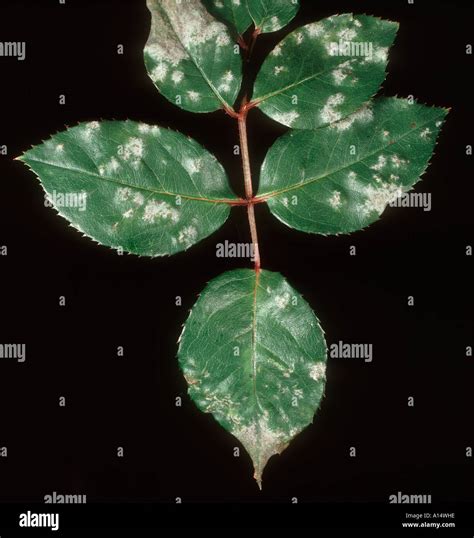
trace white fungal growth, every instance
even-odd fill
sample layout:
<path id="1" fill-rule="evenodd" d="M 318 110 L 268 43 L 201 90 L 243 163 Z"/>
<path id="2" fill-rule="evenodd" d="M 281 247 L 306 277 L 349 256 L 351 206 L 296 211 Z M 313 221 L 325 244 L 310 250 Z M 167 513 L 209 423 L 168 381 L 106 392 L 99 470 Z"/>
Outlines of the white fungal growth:
<path id="1" fill-rule="evenodd" d="M 297 44 L 299 45 L 303 42 L 304 36 L 303 32 L 299 31 L 294 33 L 294 37 Z"/>
<path id="2" fill-rule="evenodd" d="M 326 364 L 323 362 L 318 362 L 309 366 L 309 375 L 314 381 L 318 381 L 322 380 L 325 376 L 326 370 Z"/>
<path id="3" fill-rule="evenodd" d="M 402 164 L 403 165 L 407 164 L 407 161 L 404 159 L 400 158 L 397 154 L 393 154 L 391 157 L 391 160 L 392 164 L 395 168 L 399 168 Z"/>
<path id="4" fill-rule="evenodd" d="M 274 70 L 274 74 L 278 76 L 280 73 L 286 70 L 286 67 L 282 66 L 275 66 Z"/>
<path id="5" fill-rule="evenodd" d="M 154 82 L 163 82 L 165 79 L 167 75 L 168 71 L 168 64 L 164 62 L 159 62 L 154 68 L 151 72 L 151 77 Z"/>
<path id="6" fill-rule="evenodd" d="M 81 134 L 83 138 L 84 139 L 88 141 L 90 140 L 94 132 L 100 128 L 100 123 L 97 121 L 93 121 L 86 124 L 85 124 L 84 128 L 81 133 Z"/>
<path id="7" fill-rule="evenodd" d="M 329 199 L 329 203 L 334 209 L 338 209 L 341 205 L 342 204 L 341 199 L 341 193 L 338 191 L 334 191 Z"/>
<path id="8" fill-rule="evenodd" d="M 241 4 L 240 0 L 232 0 L 232 3 L 237 6 L 240 6 Z"/>
<path id="9" fill-rule="evenodd" d="M 284 197 L 282 200 L 282 204 L 286 207 L 288 207 L 288 205 L 289 201 L 287 197 Z"/>
<path id="10" fill-rule="evenodd" d="M 431 135 L 431 130 L 429 128 L 425 128 L 420 134 L 420 137 L 425 139 L 429 138 L 430 133 Z"/>
<path id="11" fill-rule="evenodd" d="M 272 50 L 271 55 L 274 56 L 280 56 L 282 53 L 282 44 L 279 44 Z"/>
<path id="12" fill-rule="evenodd" d="M 224 6 L 223 2 L 219 0 L 216 0 L 215 2 L 215 6 L 220 9 L 222 9 Z"/>
<path id="13" fill-rule="evenodd" d="M 127 219 L 131 218 L 133 216 L 134 212 L 135 211 L 131 208 L 129 209 L 123 213 L 123 217 Z"/>
<path id="14" fill-rule="evenodd" d="M 57 152 L 62 152 L 64 149 L 64 145 L 62 144 L 57 144 L 55 149 L 56 149 Z"/>
<path id="15" fill-rule="evenodd" d="M 147 133 L 151 131 L 151 126 L 148 125 L 144 123 L 140 123 L 138 126 L 138 131 L 142 133 Z"/>
<path id="16" fill-rule="evenodd" d="M 313 37 L 317 37 L 321 36 L 324 31 L 324 27 L 322 23 L 316 22 L 317 23 L 313 23 L 306 26 L 306 30 L 309 36 L 313 38 Z"/>
<path id="17" fill-rule="evenodd" d="M 390 174 L 390 180 L 395 181 L 399 180 L 399 176 L 394 174 Z"/>
<path id="18" fill-rule="evenodd" d="M 199 92 L 193 91 L 191 90 L 187 92 L 188 96 L 191 101 L 195 102 L 199 101 L 200 97 L 200 96 Z"/>
<path id="19" fill-rule="evenodd" d="M 356 172 L 352 171 L 351 170 L 348 174 L 348 177 L 349 181 L 353 181 L 356 180 L 357 176 Z"/>
<path id="20" fill-rule="evenodd" d="M 267 462 L 273 455 L 281 453 L 284 449 L 289 439 L 283 432 L 277 431 L 271 428 L 267 416 L 263 415 L 248 425 L 237 427 L 232 432 L 241 442 L 253 460 L 254 466 L 254 477 L 261 488 L 262 472 Z"/>
<path id="21" fill-rule="evenodd" d="M 155 223 L 156 220 L 170 220 L 174 223 L 179 222 L 179 212 L 169 204 L 163 201 L 150 200 L 147 204 L 144 211 L 143 220 L 148 223 Z"/>
<path id="22" fill-rule="evenodd" d="M 371 169 L 379 171 L 383 169 L 386 166 L 387 162 L 387 158 L 383 155 L 379 155 L 377 162 L 374 165 L 370 166 Z"/>
<path id="23" fill-rule="evenodd" d="M 289 293 L 285 291 L 285 293 L 275 296 L 274 299 L 275 303 L 278 308 L 283 309 L 287 307 L 290 301 L 291 297 Z"/>
<path id="24" fill-rule="evenodd" d="M 400 197 L 403 193 L 402 188 L 392 183 L 383 183 L 375 189 L 372 185 L 366 186 L 365 193 L 367 197 L 364 205 L 362 209 L 364 214 L 368 215 L 373 212 L 380 214 L 382 213 L 387 205 Z"/>
<path id="25" fill-rule="evenodd" d="M 124 146 L 118 146 L 117 151 L 118 156 L 122 159 L 126 161 L 130 161 L 132 165 L 137 166 L 140 160 L 143 156 L 144 150 L 144 146 L 143 142 L 140 138 L 134 137 L 130 137 Z"/>
<path id="26" fill-rule="evenodd" d="M 357 32 L 352 28 L 346 28 L 337 33 L 340 40 L 347 41 L 351 41 L 357 36 Z"/>
<path id="27" fill-rule="evenodd" d="M 443 122 L 440 120 L 436 122 L 435 125 L 436 127 L 440 127 L 441 126 Z"/>
<path id="28" fill-rule="evenodd" d="M 364 105 L 360 109 L 341 120 L 331 126 L 339 131 L 343 131 L 348 129 L 355 123 L 353 122 L 367 123 L 373 120 L 373 111 L 369 105 Z"/>
<path id="29" fill-rule="evenodd" d="M 197 238 L 198 234 L 197 229 L 193 226 L 187 226 L 180 231 L 178 237 L 178 242 L 181 244 L 190 245 L 194 243 Z"/>
<path id="30" fill-rule="evenodd" d="M 291 127 L 294 123 L 299 117 L 299 113 L 295 111 L 290 111 L 292 112 L 287 112 L 285 113 L 281 112 L 273 114 L 273 118 L 278 122 Z"/>
<path id="31" fill-rule="evenodd" d="M 117 189 L 115 198 L 117 202 L 122 203 L 131 201 L 133 203 L 137 206 L 141 206 L 144 202 L 144 197 L 142 193 L 135 191 L 128 187 L 121 187 Z"/>
<path id="32" fill-rule="evenodd" d="M 270 32 L 278 30 L 281 26 L 279 18 L 276 16 L 275 16 L 270 19 L 269 28 Z"/>
<path id="33" fill-rule="evenodd" d="M 196 174 L 201 170 L 202 166 L 202 160 L 197 158 L 196 159 L 188 158 L 183 160 L 183 166 L 190 175 L 192 175 Z"/>
<path id="34" fill-rule="evenodd" d="M 339 105 L 343 103 L 345 99 L 344 95 L 340 92 L 329 97 L 326 103 L 323 107 L 321 111 L 320 116 L 322 123 L 332 123 L 341 119 L 341 113 L 335 109 Z"/>
<path id="35" fill-rule="evenodd" d="M 173 83 L 178 84 L 182 81 L 184 77 L 184 73 L 182 71 L 176 70 L 172 72 L 171 78 L 173 82 Z"/>
<path id="36" fill-rule="evenodd" d="M 387 61 L 388 55 L 388 51 L 389 51 L 388 47 L 377 47 L 374 53 L 373 54 L 366 57 L 365 62 L 369 62 L 384 63 Z"/>

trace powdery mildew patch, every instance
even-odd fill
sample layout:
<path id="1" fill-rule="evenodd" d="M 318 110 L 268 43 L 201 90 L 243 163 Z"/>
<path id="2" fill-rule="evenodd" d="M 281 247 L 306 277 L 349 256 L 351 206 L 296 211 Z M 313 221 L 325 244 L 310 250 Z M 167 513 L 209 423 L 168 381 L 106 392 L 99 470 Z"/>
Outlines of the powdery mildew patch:
<path id="1" fill-rule="evenodd" d="M 320 116 L 322 123 L 331 123 L 340 120 L 342 114 L 336 110 L 336 107 L 344 102 L 345 98 L 342 93 L 337 93 L 330 96 L 320 112 Z"/>
<path id="2" fill-rule="evenodd" d="M 156 220 L 165 221 L 170 221 L 174 223 L 178 223 L 180 216 L 178 210 L 174 208 L 169 204 L 163 201 L 152 200 L 147 203 L 144 210 L 143 221 L 149 223 L 154 224 Z"/>

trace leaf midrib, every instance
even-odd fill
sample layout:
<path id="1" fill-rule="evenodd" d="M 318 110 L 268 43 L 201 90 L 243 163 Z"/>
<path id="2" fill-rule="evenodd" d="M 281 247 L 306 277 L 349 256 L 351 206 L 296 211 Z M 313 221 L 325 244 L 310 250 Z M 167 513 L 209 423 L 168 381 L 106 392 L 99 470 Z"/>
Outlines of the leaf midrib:
<path id="1" fill-rule="evenodd" d="M 328 172 L 326 171 L 323 175 L 314 177 L 302 182 L 274 191 L 259 193 L 257 197 L 260 198 L 270 199 L 290 191 L 307 186 L 308 185 L 317 181 L 323 180 L 332 175 L 348 168 L 363 161 L 368 158 L 375 155 L 381 151 L 386 150 L 406 137 L 436 120 L 437 117 L 443 117 L 440 115 L 427 121 L 408 131 L 401 136 L 394 142 L 390 143 L 386 146 L 384 146 L 366 155 L 361 159 L 352 162 L 340 168 L 332 170 Z M 332 128 L 330 126 L 324 128 Z"/>
<path id="2" fill-rule="evenodd" d="M 58 164 L 30 157 L 27 159 L 22 159 L 27 163 L 39 163 L 54 167 L 59 169 L 83 174 L 121 186 L 142 191 L 156 195 L 161 195 L 174 197 L 179 196 L 184 199 L 209 203 L 218 204 L 231 204 L 237 201 L 237 199 L 229 199 L 225 198 L 219 199 L 206 198 L 178 193 L 174 193 L 166 191 L 161 191 L 120 181 L 116 179 L 97 174 L 93 172 L 73 167 L 67 167 L 58 165 Z"/>

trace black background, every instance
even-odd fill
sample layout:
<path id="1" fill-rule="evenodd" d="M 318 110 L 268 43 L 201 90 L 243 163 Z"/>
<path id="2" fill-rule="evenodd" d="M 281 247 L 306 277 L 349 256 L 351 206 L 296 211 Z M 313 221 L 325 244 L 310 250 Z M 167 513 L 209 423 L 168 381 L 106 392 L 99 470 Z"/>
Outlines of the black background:
<path id="1" fill-rule="evenodd" d="M 369 13 L 401 22 L 381 94 L 417 97 L 420 102 L 453 108 L 442 131 L 432 164 L 415 191 L 432 193 L 433 210 L 388 208 L 379 222 L 354 235 L 325 238 L 290 230 L 273 218 L 263 204 L 257 208 L 263 267 L 282 273 L 315 309 L 329 342 L 373 343 L 374 359 L 370 365 L 354 359 L 329 359 L 326 394 L 313 425 L 296 438 L 282 455 L 272 458 L 265 471 L 263 493 L 256 489 L 248 456 L 232 457 L 237 441 L 191 403 L 176 360 L 176 342 L 188 312 L 205 283 L 222 272 L 247 265 L 245 260 L 219 259 L 214 255 L 216 243 L 249 241 L 245 210 L 236 207 L 224 228 L 187 252 L 165 259 L 150 259 L 118 254 L 83 237 L 43 203 L 43 191 L 31 172 L 12 158 L 66 126 L 93 119 L 131 119 L 171 127 L 194 137 L 221 160 L 238 192 L 242 194 L 240 162 L 231 149 L 238 142 L 235 121 L 219 112 L 199 116 L 184 112 L 161 97 L 146 74 L 141 54 L 148 35 L 149 16 L 144 2 L 67 1 L 65 6 L 54 1 L 2 2 L 0 10 L 0 41 L 27 41 L 26 61 L 0 57 L 0 145 L 7 144 L 9 155 L 0 157 L 0 244 L 8 246 L 8 256 L 1 257 L 1 342 L 26 343 L 26 363 L 0 360 L 0 446 L 8 446 L 8 458 L 0 458 L 0 501 L 39 501 L 52 492 L 87 495 L 88 501 L 191 501 L 288 502 L 294 495 L 302 501 L 382 501 L 394 492 L 431 494 L 434 501 L 474 501 L 473 462 L 465 456 L 466 446 L 473 446 L 473 359 L 465 357 L 465 347 L 472 344 L 472 259 L 464 254 L 472 239 L 472 158 L 465 155 L 465 145 L 473 143 L 472 56 L 465 55 L 465 45 L 472 42 L 472 11 L 467 2 L 429 1 L 302 1 L 301 13 L 286 30 L 261 37 L 255 52 L 255 66 L 291 28 L 340 12 Z M 248 120 L 254 175 L 272 142 L 286 130 L 254 110 Z M 118 345 L 125 346 L 125 358 L 115 356 Z M 58 94 L 66 94 L 66 106 L 58 105 Z M 117 446 L 125 447 L 124 458 L 116 457 Z M 415 307 L 407 307 L 407 296 L 415 296 Z M 183 407 L 175 407 L 175 396 L 183 396 Z M 407 407 L 407 397 L 415 396 L 415 408 Z M 65 409 L 58 406 L 60 395 L 68 399 Z M 58 306 L 59 295 L 66 295 L 66 307 Z M 357 458 L 349 458 L 350 446 L 357 447 Z M 357 257 L 349 256 L 349 246 L 357 246 Z M 124 56 L 116 53 L 117 43 L 125 46 Z M 174 306 L 177 294 L 183 297 L 183 306 Z"/>

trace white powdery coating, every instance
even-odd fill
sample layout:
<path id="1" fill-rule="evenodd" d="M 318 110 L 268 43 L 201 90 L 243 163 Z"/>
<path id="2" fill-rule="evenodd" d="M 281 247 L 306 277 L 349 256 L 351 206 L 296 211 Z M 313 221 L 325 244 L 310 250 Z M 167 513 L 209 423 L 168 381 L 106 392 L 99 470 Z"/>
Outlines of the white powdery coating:
<path id="1" fill-rule="evenodd" d="M 374 63 L 372 62 L 379 63 L 384 63 L 387 61 L 388 55 L 388 51 L 389 51 L 388 47 L 378 47 L 372 55 L 366 57 L 365 62 Z"/>
<path id="2" fill-rule="evenodd" d="M 113 156 L 108 162 L 103 165 L 99 166 L 99 171 L 100 175 L 104 175 L 105 174 L 110 175 L 116 172 L 117 172 L 120 167 L 120 163 Z"/>
<path id="3" fill-rule="evenodd" d="M 323 24 L 318 22 L 307 25 L 306 28 L 305 26 L 307 32 L 310 37 L 318 37 L 322 35 L 324 33 L 325 29 Z"/>
<path id="4" fill-rule="evenodd" d="M 371 185 L 366 187 L 365 192 L 367 198 L 363 207 L 363 212 L 366 214 L 373 212 L 380 214 L 384 211 L 386 206 L 398 198 L 403 194 L 402 188 L 394 184 L 384 183 L 375 188 Z"/>
<path id="5" fill-rule="evenodd" d="M 144 150 L 144 146 L 143 142 L 140 138 L 134 137 L 130 137 L 124 146 L 119 146 L 117 153 L 123 160 L 127 161 L 131 161 L 133 165 L 137 165 L 143 156 Z"/>
<path id="6" fill-rule="evenodd" d="M 291 127 L 294 123 L 299 117 L 299 113 L 295 111 L 290 111 L 292 112 L 282 113 L 273 113 L 273 119 L 278 122 Z"/>
<path id="7" fill-rule="evenodd" d="M 156 66 L 152 71 L 151 73 L 151 77 L 154 82 L 163 82 L 165 79 L 168 72 L 168 64 L 164 62 L 159 62 Z"/>
<path id="8" fill-rule="evenodd" d="M 216 21 L 208 12 L 200 2 L 193 2 L 193 9 L 184 9 L 181 3 L 176 2 L 176 0 L 160 0 L 161 7 L 166 13 L 169 20 L 185 49 L 190 50 L 200 45 L 211 41 L 215 42 L 218 46 L 228 45 L 231 41 L 227 29 L 224 24 Z"/>
<path id="9" fill-rule="evenodd" d="M 420 134 L 420 137 L 425 139 L 429 138 L 430 133 L 431 135 L 431 130 L 429 128 L 425 128 Z"/>
<path id="10" fill-rule="evenodd" d="M 319 362 L 314 364 L 310 365 L 309 370 L 309 374 L 311 378 L 315 381 L 319 381 L 325 377 L 326 369 L 326 364 L 322 362 Z"/>
<path id="11" fill-rule="evenodd" d="M 285 433 L 272 430 L 266 416 L 263 415 L 247 426 L 234 429 L 232 433 L 239 439 L 253 460 L 254 466 L 254 477 L 261 487 L 262 472 L 265 466 L 268 461 L 273 455 L 281 453 L 286 447 L 288 439 Z"/>
<path id="12" fill-rule="evenodd" d="M 174 208 L 170 205 L 163 201 L 151 200 L 153 201 L 148 202 L 145 208 L 143 217 L 143 221 L 154 224 L 156 219 L 163 220 L 170 220 L 175 223 L 179 221 L 179 212 Z"/>
<path id="13" fill-rule="evenodd" d="M 171 78 L 172 80 L 175 84 L 179 84 L 183 79 L 184 77 L 184 73 L 180 71 L 174 71 L 172 74 Z"/>
<path id="14" fill-rule="evenodd" d="M 152 127 L 147 124 L 141 123 L 138 126 L 138 128 L 139 132 L 143 133 L 147 133 L 151 131 Z"/>
<path id="15" fill-rule="evenodd" d="M 280 73 L 286 70 L 286 67 L 284 66 L 275 66 L 274 70 L 274 74 L 278 76 Z"/>
<path id="16" fill-rule="evenodd" d="M 55 151 L 62 152 L 64 149 L 64 145 L 62 144 L 57 144 L 55 149 L 57 150 Z"/>
<path id="17" fill-rule="evenodd" d="M 373 112 L 369 105 L 366 105 L 361 108 L 352 114 L 334 124 L 333 127 L 339 131 L 343 131 L 348 129 L 355 123 L 353 122 L 367 123 L 373 120 Z"/>
<path id="18" fill-rule="evenodd" d="M 338 37 L 342 40 L 347 41 L 351 41 L 357 36 L 357 32 L 353 29 L 351 28 L 347 28 L 342 30 L 338 33 Z"/>
<path id="19" fill-rule="evenodd" d="M 335 110 L 335 106 L 336 107 L 344 102 L 345 98 L 343 94 L 337 93 L 329 97 L 320 114 L 321 121 L 324 123 L 332 123 L 341 119 L 341 113 Z"/>
<path id="20" fill-rule="evenodd" d="M 281 24 L 279 18 L 276 16 L 275 16 L 270 19 L 269 27 L 269 31 L 272 32 L 278 30 L 281 26 Z"/>
<path id="21" fill-rule="evenodd" d="M 280 43 L 272 50 L 271 55 L 274 56 L 280 56 L 282 53 L 282 44 Z"/>
<path id="22" fill-rule="evenodd" d="M 338 209 L 341 205 L 342 204 L 341 199 L 341 193 L 338 191 L 334 191 L 330 198 L 329 199 L 329 203 L 334 209 Z"/>
<path id="23" fill-rule="evenodd" d="M 392 164 L 395 168 L 399 168 L 402 165 L 406 165 L 407 163 L 408 162 L 404 159 L 400 158 L 397 154 L 393 154 L 391 157 L 391 160 Z"/>
<path id="24" fill-rule="evenodd" d="M 196 102 L 199 101 L 200 97 L 200 94 L 197 92 L 191 90 L 187 92 L 187 94 L 189 98 L 192 102 Z"/>
<path id="25" fill-rule="evenodd" d="M 373 165 L 369 167 L 372 169 L 378 171 L 382 170 L 386 165 L 387 163 L 387 158 L 383 155 L 379 155 L 377 162 Z"/>
<path id="26" fill-rule="evenodd" d="M 190 245 L 196 241 L 198 234 L 197 229 L 193 226 L 187 226 L 180 231 L 178 237 L 178 242 L 181 244 Z"/>
<path id="27" fill-rule="evenodd" d="M 94 132 L 100 128 L 100 123 L 97 121 L 93 121 L 86 124 L 85 124 L 84 128 L 81 133 L 82 137 L 86 140 L 90 140 Z"/>
<path id="28" fill-rule="evenodd" d="M 304 39 L 304 35 L 303 32 L 300 31 L 293 33 L 296 42 L 299 46 L 303 41 Z"/>
<path id="29" fill-rule="evenodd" d="M 188 158 L 183 161 L 182 165 L 190 175 L 192 175 L 196 174 L 201 170 L 202 166 L 202 160 L 197 158 L 196 159 Z"/>
<path id="30" fill-rule="evenodd" d="M 275 303 L 278 308 L 283 309 L 287 307 L 290 301 L 291 297 L 289 293 L 287 292 L 286 292 L 281 295 L 276 295 L 274 298 Z"/>
<path id="31" fill-rule="evenodd" d="M 131 218 L 133 216 L 134 210 L 131 208 L 129 209 L 123 213 L 123 217 L 127 219 Z"/>
<path id="32" fill-rule="evenodd" d="M 144 201 L 144 197 L 142 193 L 135 191 L 128 187 L 119 187 L 116 192 L 116 200 L 121 203 L 131 201 L 137 206 L 143 205 Z"/>

